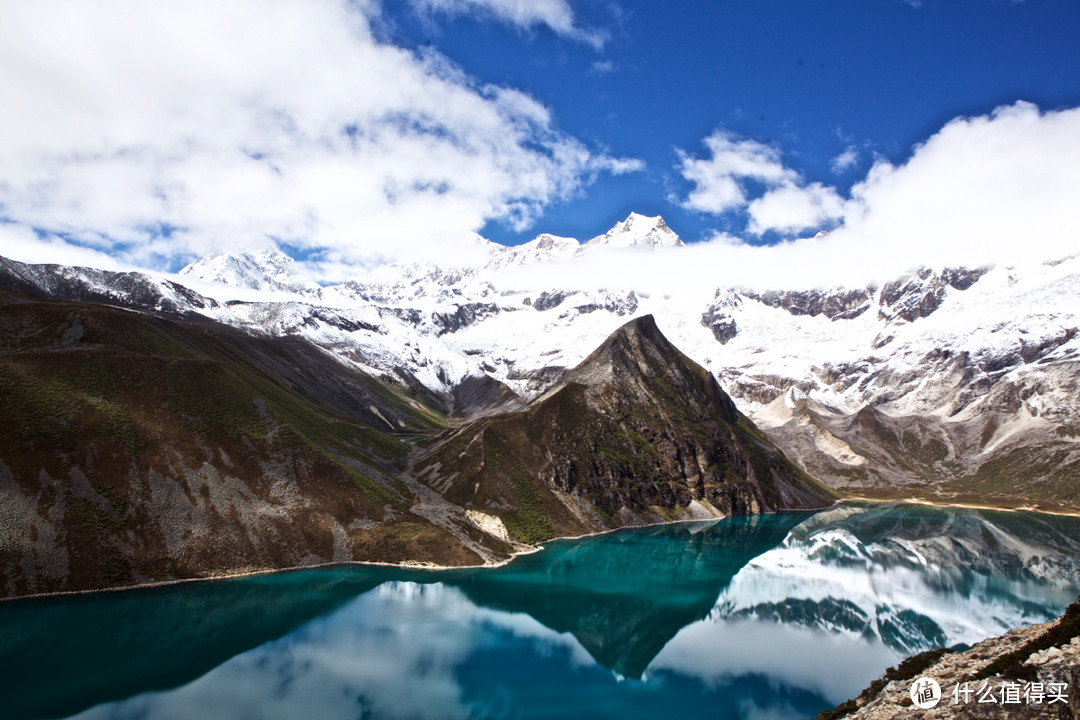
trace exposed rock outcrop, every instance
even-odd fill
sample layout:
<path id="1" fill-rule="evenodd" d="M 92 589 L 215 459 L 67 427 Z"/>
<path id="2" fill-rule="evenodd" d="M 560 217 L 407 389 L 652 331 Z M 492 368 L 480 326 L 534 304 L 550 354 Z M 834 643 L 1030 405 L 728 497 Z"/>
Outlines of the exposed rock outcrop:
<path id="1" fill-rule="evenodd" d="M 755 514 L 779 509 L 824 507 L 832 502 L 831 494 L 793 466 L 736 408 L 711 375 L 677 351 L 661 333 L 650 315 L 626 323 L 557 385 L 520 412 L 489 417 L 451 433 L 437 442 L 416 464 L 416 476 L 457 504 L 500 516 L 516 540 L 535 543 L 551 537 L 676 518 L 688 513 L 691 506 L 718 514 Z"/>
<path id="2" fill-rule="evenodd" d="M 987 269 L 946 268 L 940 274 L 924 267 L 911 274 L 886 283 L 882 288 L 879 299 L 880 315 L 883 319 L 900 319 L 911 322 L 919 318 L 927 317 L 940 307 L 945 297 L 948 286 L 961 291 L 969 288 L 986 273 Z"/>
<path id="3" fill-rule="evenodd" d="M 826 291 L 809 290 L 805 291 L 768 291 L 760 294 L 749 292 L 743 293 L 748 297 L 771 307 L 781 308 L 796 316 L 802 315 L 813 316 L 822 315 L 834 320 L 851 319 L 857 317 L 869 309 L 873 302 L 873 292 L 872 288 L 846 289 L 840 288 Z"/>
<path id="4" fill-rule="evenodd" d="M 844 717 L 854 720 L 895 720 L 922 718 L 941 720 L 985 718 L 1019 719 L 1052 718 L 1074 720 L 1080 716 L 1080 605 L 1079 601 L 1069 607 L 1061 618 L 1051 622 L 1013 630 L 999 637 L 986 640 L 962 652 L 933 651 L 909 658 L 870 686 L 858 697 L 820 716 L 817 720 L 835 720 Z M 912 696 L 912 685 L 923 678 L 933 679 L 940 686 L 940 697 L 934 707 L 918 708 Z"/>
<path id="5" fill-rule="evenodd" d="M 731 312 L 741 304 L 741 299 L 738 293 L 728 290 L 718 290 L 713 302 L 702 315 L 702 323 L 705 327 L 709 328 L 719 343 L 725 344 L 734 338 L 738 332 L 737 324 Z"/>
<path id="6" fill-rule="evenodd" d="M 437 336 L 456 332 L 478 322 L 482 319 L 500 313 L 500 308 L 494 303 L 469 303 L 458 306 L 453 312 L 440 312 L 432 313 L 431 320 L 438 329 Z"/>

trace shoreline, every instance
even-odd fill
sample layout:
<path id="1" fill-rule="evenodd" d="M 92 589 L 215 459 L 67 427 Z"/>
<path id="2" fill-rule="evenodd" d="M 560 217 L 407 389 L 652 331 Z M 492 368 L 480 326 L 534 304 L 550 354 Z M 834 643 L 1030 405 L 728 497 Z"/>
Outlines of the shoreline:
<path id="1" fill-rule="evenodd" d="M 1004 506 L 966 503 L 946 500 L 934 501 L 916 497 L 894 498 L 878 498 L 855 495 L 851 495 L 844 498 L 841 502 L 895 503 L 945 508 L 954 508 L 1014 513 L 1024 512 L 1045 515 L 1080 518 L 1080 511 L 1054 510 L 1037 508 L 1029 505 L 1020 505 L 1008 507 Z"/>
<path id="2" fill-rule="evenodd" d="M 336 561 L 298 566 L 220 572 L 201 577 L 181 578 L 94 589 L 58 591 L 0 598 L 0 604 L 11 602 L 116 592 L 137 591 L 175 586 L 183 584 L 226 580 L 289 572 L 358 566 L 388 568 L 403 570 L 439 572 L 459 570 L 472 570 L 495 569 L 506 566 L 519 557 L 531 555 L 545 550 L 544 544 L 512 552 L 506 559 L 480 564 L 451 566 L 419 561 L 407 561 L 395 562 L 352 560 Z M 599 531 L 575 536 L 560 536 L 547 539 L 544 543 L 585 539 L 627 530 L 682 524 L 716 522 L 730 516 L 720 516 L 710 519 L 664 521 Z M 818 512 L 836 507 L 839 501 L 828 507 L 804 512 Z"/>
<path id="3" fill-rule="evenodd" d="M 0 598 L 0 604 L 29 600 L 39 600 L 97 594 L 149 590 L 186 584 L 254 577 L 279 573 L 360 566 L 434 572 L 494 569 L 504 567 L 519 557 L 535 554 L 546 549 L 543 543 L 529 549 L 515 551 L 506 558 L 497 562 L 470 565 L 450 566 L 414 561 L 388 562 L 355 560 L 331 562 L 289 567 L 256 569 L 216 573 L 201 577 L 181 578 L 105 588 L 59 591 Z M 782 510 L 777 512 L 797 512 L 816 513 L 835 509 L 849 503 L 885 504 L 890 503 L 936 507 L 1007 512 L 1019 512 L 1080 518 L 1080 512 L 1042 510 L 1024 506 L 1010 508 L 949 502 L 937 502 L 919 498 L 874 498 L 851 495 L 839 499 L 824 508 Z M 597 537 L 621 531 L 673 525 L 716 522 L 733 516 L 719 516 L 711 519 L 671 520 L 599 531 L 573 536 L 561 536 L 548 539 L 544 543 L 579 540 Z"/>

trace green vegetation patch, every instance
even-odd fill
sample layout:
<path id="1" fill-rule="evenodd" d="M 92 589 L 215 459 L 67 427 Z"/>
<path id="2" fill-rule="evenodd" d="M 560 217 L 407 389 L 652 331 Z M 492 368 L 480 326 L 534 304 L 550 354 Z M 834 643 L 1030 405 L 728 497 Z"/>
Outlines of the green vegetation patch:
<path id="1" fill-rule="evenodd" d="M 86 435 L 89 428 L 95 436 L 103 434 L 115 438 L 133 455 L 146 450 L 146 443 L 140 436 L 126 405 L 115 398 L 110 388 L 116 384 L 115 376 L 106 368 L 96 367 L 91 371 L 72 371 L 71 365 L 80 366 L 93 365 L 97 359 L 93 356 L 74 355 L 66 362 L 36 362 L 19 358 L 10 358 L 0 362 L 0 387 L 4 389 L 5 403 L 20 435 L 27 438 L 44 438 L 69 449 Z"/>
<path id="2" fill-rule="evenodd" d="M 534 544 L 550 538 L 553 534 L 552 526 L 543 505 L 540 493 L 530 479 L 520 462 L 508 456 L 500 450 L 498 442 L 490 437 L 490 433 L 485 433 L 484 438 L 485 457 L 491 471 L 508 479 L 511 486 L 511 491 L 518 506 L 517 510 L 503 515 L 502 519 L 510 534 L 520 542 Z"/>
<path id="3" fill-rule="evenodd" d="M 364 494 L 379 504 L 388 504 L 399 510 L 407 510 L 411 505 L 409 500 L 380 484 L 342 460 L 342 457 L 357 456 L 376 464 L 403 465 L 410 447 L 398 438 L 379 431 L 361 422 L 334 415 L 311 400 L 263 375 L 240 366 L 232 367 L 209 361 L 174 361 L 167 366 L 166 372 L 171 404 L 189 429 L 202 433 L 222 433 L 238 442 L 244 439 L 267 440 L 268 424 L 259 414 L 255 400 L 262 400 L 278 424 L 276 443 L 302 453 L 311 453 L 331 463 L 345 473 Z"/>
<path id="4" fill-rule="evenodd" d="M 204 361 L 176 360 L 165 366 L 163 375 L 168 389 L 170 406 L 181 415 L 183 424 L 191 430 L 204 433 L 212 430 L 225 433 L 236 441 L 245 436 L 254 439 L 265 439 L 266 429 L 260 420 L 254 402 L 252 388 L 241 380 L 236 373 L 215 363 Z"/>
<path id="5" fill-rule="evenodd" d="M 65 514 L 68 522 L 77 527 L 81 527 L 100 537 L 113 535 L 123 528 L 125 521 L 122 515 L 113 511 L 103 509 L 91 501 L 84 498 L 72 498 L 67 505 Z"/>
<path id="6" fill-rule="evenodd" d="M 1061 503 L 1075 508 L 1080 502 L 1080 469 L 1069 461 L 1072 450 L 1071 444 L 1062 444 L 1040 448 L 1024 448 L 992 459 L 982 464 L 974 474 L 944 484 L 941 488 L 958 494 L 971 494 L 987 496 L 1017 497 L 1017 478 L 1025 478 L 1023 499 L 1042 502 Z"/>
<path id="7" fill-rule="evenodd" d="M 114 556 L 105 560 L 102 564 L 102 578 L 110 585 L 126 585 L 133 583 L 133 575 L 130 566 L 124 558 L 118 556 Z"/>
<path id="8" fill-rule="evenodd" d="M 596 435 L 596 455 L 609 466 L 617 469 L 633 478 L 644 479 L 655 475 L 656 469 L 661 463 L 661 457 L 654 444 L 638 428 L 647 426 L 639 418 L 629 415 L 620 418 L 609 418 Z"/>

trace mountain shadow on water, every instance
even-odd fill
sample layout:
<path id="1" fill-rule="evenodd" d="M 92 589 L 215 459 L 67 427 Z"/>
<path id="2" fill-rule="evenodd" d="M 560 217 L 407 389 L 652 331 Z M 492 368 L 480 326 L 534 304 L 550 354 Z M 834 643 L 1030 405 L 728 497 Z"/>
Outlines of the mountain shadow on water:
<path id="1" fill-rule="evenodd" d="M 238 655 L 285 636 L 318 617 L 325 616 L 385 582 L 443 583 L 460 589 L 475 604 L 492 609 L 527 614 L 555 631 L 572 633 L 599 664 L 626 677 L 639 678 L 652 659 L 683 626 L 707 616 L 721 590 L 748 561 L 777 545 L 806 513 L 732 518 L 710 523 L 650 528 L 556 543 L 543 552 L 521 557 L 500 569 L 429 571 L 360 566 L 309 570 L 115 593 L 31 599 L 0 603 L 0 626 L 6 629 L 0 644 L 0 668 L 9 688 L 0 704 L 9 720 L 69 716 L 99 704 L 140 694 L 183 686 Z"/>
<path id="2" fill-rule="evenodd" d="M 557 633 L 571 635 L 597 663 L 588 670 L 558 671 L 559 661 L 546 663 L 557 678 L 616 675 L 635 680 L 653 664 L 661 683 L 685 683 L 689 694 L 694 677 L 724 677 L 726 691 L 709 690 L 709 703 L 721 695 L 736 717 L 743 702 L 804 708 L 807 717 L 838 700 L 800 683 L 805 660 L 777 640 L 789 629 L 819 637 L 863 638 L 850 646 L 880 660 L 886 645 L 901 654 L 976 638 L 938 636 L 958 601 L 979 628 L 1041 620 L 1054 616 L 1076 593 L 1080 576 L 1080 519 L 903 506 L 844 506 L 823 512 L 732 517 L 721 521 L 632 529 L 584 539 L 551 542 L 544 552 L 523 556 L 501 569 L 430 570 L 363 566 L 326 568 L 122 592 L 0 602 L 0 671 L 7 682 L 0 700 L 0 715 L 7 720 L 68 716 L 99 705 L 185 686 L 222 668 L 228 678 L 240 663 L 272 687 L 277 681 L 265 658 L 296 658 L 293 651 L 368 622 L 371 605 L 359 599 L 384 583 L 446 586 L 447 593 L 414 593 L 414 585 L 393 596 L 406 599 L 405 613 L 373 614 L 372 623 L 336 646 L 343 659 L 362 655 L 378 664 L 387 662 L 376 639 L 395 621 L 434 612 L 433 625 L 454 620 L 467 605 L 487 612 L 468 612 L 470 634 L 493 619 L 496 631 L 517 626 L 511 616 L 527 616 Z M 537 647 L 502 656 L 487 649 L 472 654 L 454 670 L 463 684 L 488 691 L 509 669 L 499 663 L 526 662 L 512 670 L 527 675 Z M 532 678 L 522 696 L 546 700 L 554 691 Z M 450 607 L 409 605 L 413 596 L 454 599 Z M 753 638 L 726 630 L 745 621 L 766 632 Z M 941 594 L 944 614 L 905 597 L 931 598 Z M 806 589 L 824 578 L 834 590 L 828 597 Z M 700 653 L 685 653 L 689 636 L 696 637 Z M 793 675 L 776 674 L 777 665 L 798 666 Z M 556 691 L 576 701 L 574 684 Z M 400 624 L 406 636 L 417 638 L 416 627 Z M 760 556 L 775 552 L 784 556 L 781 564 Z M 725 716 L 710 705 L 707 716 Z"/>
<path id="3" fill-rule="evenodd" d="M 520 557 L 514 563 L 494 571 L 465 575 L 448 583 L 457 586 L 477 605 L 512 613 L 526 613 L 554 631 L 571 633 L 599 664 L 627 678 L 640 678 L 654 657 L 682 628 L 707 616 L 724 588 L 749 561 L 780 544 L 794 527 L 807 518 L 809 513 L 784 513 L 775 515 L 738 516 L 710 523 L 668 526 L 613 533 L 582 540 L 552 543 L 543 553 Z"/>

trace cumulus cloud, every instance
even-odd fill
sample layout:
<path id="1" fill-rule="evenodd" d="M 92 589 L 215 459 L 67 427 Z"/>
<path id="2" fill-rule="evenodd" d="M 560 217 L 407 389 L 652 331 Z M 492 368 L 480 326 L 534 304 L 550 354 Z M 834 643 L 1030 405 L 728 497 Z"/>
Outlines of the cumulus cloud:
<path id="1" fill-rule="evenodd" d="M 572 7 L 567 0 L 409 0 L 413 5 L 425 11 L 459 15 L 471 13 L 478 13 L 526 29 L 531 29 L 538 26 L 545 26 L 558 34 L 589 44 L 598 49 L 602 48 L 607 39 L 606 34 L 599 30 L 586 30 L 577 25 Z"/>
<path id="2" fill-rule="evenodd" d="M 1038 264 L 1076 254 L 1080 244 L 1080 108 L 1045 112 L 1021 101 L 982 116 L 955 118 L 914 150 L 906 162 L 896 165 L 880 159 L 845 200 L 835 189 L 815 182 L 800 186 L 783 180 L 795 176 L 780 165 L 778 156 L 749 141 L 715 143 L 714 155 L 747 174 L 778 176 L 782 180 L 755 200 L 741 200 L 758 228 L 802 225 L 834 216 L 841 224 L 828 234 L 764 245 L 754 244 L 729 232 L 719 232 L 705 241 L 644 256 L 633 249 L 588 255 L 583 261 L 533 266 L 503 280 L 505 289 L 630 288 L 643 294 L 662 293 L 696 297 L 687 307 L 702 306 L 718 287 L 803 289 L 839 286 L 857 287 L 887 281 L 922 265 L 931 267 Z M 691 160 L 690 169 L 703 177 L 720 163 Z M 704 189 L 721 196 L 712 185 Z"/>
<path id="3" fill-rule="evenodd" d="M 750 203 L 747 209 L 749 216 L 748 231 L 759 235 L 769 230 L 791 233 L 828 224 L 843 215 L 845 203 L 835 189 L 818 183 L 801 186 L 790 182 L 771 189 Z"/>
<path id="4" fill-rule="evenodd" d="M 1026 259 L 1053 260 L 1075 252 L 1080 245 L 1080 205 L 1074 199 L 1080 195 L 1080 108 L 1042 113 L 1034 104 L 1018 102 L 982 116 L 954 119 L 914 151 L 909 161 L 899 166 L 880 159 L 852 190 L 852 197 L 836 240 L 856 245 L 870 244 L 885 254 L 935 257 L 948 262 L 1014 262 Z"/>
<path id="5" fill-rule="evenodd" d="M 520 91 L 476 82 L 440 54 L 414 54 L 377 40 L 369 27 L 375 3 L 317 0 L 302 3 L 237 0 L 227 3 L 44 0 L 0 5 L 0 92 L 7 107 L 0 117 L 0 220 L 148 267 L 167 267 L 217 247 L 282 242 L 312 253 L 321 266 L 362 265 L 407 252 L 428 257 L 455 242 L 471 242 L 471 233 L 492 219 L 526 228 L 548 204 L 574 196 L 599 173 L 636 171 L 640 162 L 604 156 L 559 130 L 547 107 Z"/>
<path id="6" fill-rule="evenodd" d="M 706 158 L 697 158 L 678 150 L 678 167 L 684 178 L 695 185 L 682 204 L 688 209 L 711 214 L 718 214 L 746 204 L 747 200 L 743 187 L 745 180 L 755 180 L 774 185 L 794 181 L 797 175 L 782 164 L 779 153 L 775 148 L 749 139 L 739 139 L 721 128 L 703 140 L 711 155 Z"/>
<path id="7" fill-rule="evenodd" d="M 746 252 L 733 254 L 730 234 L 723 239 L 728 266 L 738 257 L 749 264 L 764 264 L 777 273 L 788 264 L 802 272 L 813 266 L 819 278 L 886 277 L 918 265 L 1001 263 L 1051 260 L 1073 253 L 1080 244 L 1080 156 L 1080 108 L 1046 112 L 1027 102 L 1018 102 L 982 116 L 955 118 L 913 151 L 909 159 L 898 166 L 880 158 L 846 198 L 830 185 L 805 182 L 799 174 L 785 166 L 776 150 L 751 140 L 737 140 L 720 130 L 705 140 L 711 156 L 700 159 L 681 156 L 681 172 L 695 186 L 681 203 L 690 209 L 717 214 L 735 209 L 747 213 L 747 231 L 755 236 L 772 229 L 797 239 L 800 230 L 836 226 L 826 240 L 796 240 L 765 248 L 746 246 Z M 762 183 L 753 199 L 745 188 L 748 178 Z"/>
<path id="8" fill-rule="evenodd" d="M 694 186 L 680 204 L 685 208 L 707 214 L 721 214 L 734 210 L 746 210 L 749 214 L 748 231 L 757 235 L 768 231 L 795 232 L 827 223 L 839 216 L 843 204 L 836 190 L 817 184 L 806 185 L 798 173 L 784 165 L 779 151 L 774 147 L 749 139 L 739 138 L 723 129 L 719 129 L 705 139 L 704 143 L 709 152 L 707 157 L 697 158 L 678 150 L 678 168 L 683 177 Z M 751 199 L 755 186 L 762 188 L 758 197 Z"/>

